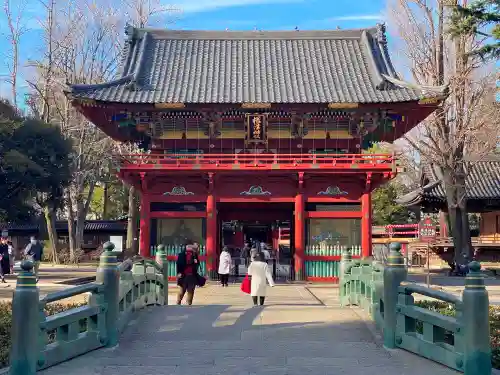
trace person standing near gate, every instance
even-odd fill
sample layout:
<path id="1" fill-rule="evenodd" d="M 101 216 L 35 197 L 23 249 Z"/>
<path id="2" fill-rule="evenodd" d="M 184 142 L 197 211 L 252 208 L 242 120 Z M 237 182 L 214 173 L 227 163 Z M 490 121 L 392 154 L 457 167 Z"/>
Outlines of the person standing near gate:
<path id="1" fill-rule="evenodd" d="M 219 259 L 219 267 L 218 271 L 220 278 L 221 285 L 224 287 L 228 287 L 229 276 L 232 263 L 231 255 L 230 254 L 227 246 L 224 246 Z"/>
<path id="2" fill-rule="evenodd" d="M 248 269 L 248 274 L 251 278 L 251 294 L 254 306 L 256 306 L 260 303 L 261 307 L 264 303 L 266 295 L 267 281 L 272 288 L 274 286 L 274 282 L 268 265 L 265 261 L 264 253 L 258 253 L 255 259 L 253 260 Z"/>
<path id="3" fill-rule="evenodd" d="M 195 245 L 187 245 L 183 251 L 178 254 L 176 268 L 177 266 L 177 283 L 180 289 L 177 298 L 177 305 L 181 305 L 183 298 L 187 292 L 187 304 L 192 305 L 195 289 L 198 283 L 198 278 L 199 260 Z"/>

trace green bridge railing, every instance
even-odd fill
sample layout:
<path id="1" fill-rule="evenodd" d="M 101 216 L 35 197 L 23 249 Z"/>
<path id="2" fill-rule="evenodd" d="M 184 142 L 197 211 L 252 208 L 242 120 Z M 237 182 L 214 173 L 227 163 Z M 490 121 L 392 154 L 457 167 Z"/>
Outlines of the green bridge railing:
<path id="1" fill-rule="evenodd" d="M 401 244 L 393 243 L 385 265 L 370 259 L 352 260 L 350 253 L 346 251 L 342 254 L 340 286 L 340 301 L 342 306 L 357 305 L 368 312 L 383 335 L 384 346 L 390 349 L 400 348 L 437 362 L 468 375 L 490 375 L 492 371 L 489 322 L 489 299 L 484 283 L 484 277 L 480 271 L 481 265 L 477 262 L 471 262 L 461 298 L 454 295 L 412 283 L 407 282 L 407 270 L 404 264 L 404 259 L 400 252 Z M 415 305 L 413 294 L 418 294 L 454 305 L 456 311 L 455 316 L 448 316 Z"/>
<path id="2" fill-rule="evenodd" d="M 36 285 L 32 262 L 24 261 L 21 265 L 22 269 L 18 276 L 12 304 L 12 342 L 10 358 L 10 375 L 33 375 L 38 371 L 52 366 L 101 347 L 112 347 L 117 345 L 120 334 L 128 324 L 134 312 L 148 305 L 168 305 L 168 261 L 162 246 L 158 249 L 155 261 L 139 257 L 135 257 L 118 264 L 114 245 L 109 242 L 104 245 L 105 250 L 101 256 L 95 283 L 90 283 L 49 294 L 41 299 Z M 44 310 L 46 304 L 79 295 L 90 292 L 88 304 L 46 317 Z"/>

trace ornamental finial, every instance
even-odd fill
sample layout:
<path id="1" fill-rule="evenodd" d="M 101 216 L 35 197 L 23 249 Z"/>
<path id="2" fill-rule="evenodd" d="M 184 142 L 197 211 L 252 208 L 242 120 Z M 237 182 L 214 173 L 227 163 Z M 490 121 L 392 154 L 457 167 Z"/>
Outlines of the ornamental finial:
<path id="1" fill-rule="evenodd" d="M 377 26 L 376 38 L 379 43 L 383 44 L 387 44 L 386 31 L 386 27 L 385 23 L 378 23 Z"/>

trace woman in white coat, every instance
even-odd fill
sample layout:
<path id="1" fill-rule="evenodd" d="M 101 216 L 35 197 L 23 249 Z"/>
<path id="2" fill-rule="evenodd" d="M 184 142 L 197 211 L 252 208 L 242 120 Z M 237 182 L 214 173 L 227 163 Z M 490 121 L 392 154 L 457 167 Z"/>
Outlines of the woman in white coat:
<path id="1" fill-rule="evenodd" d="M 227 247 L 225 246 L 222 251 L 219 260 L 219 267 L 218 272 L 220 277 L 221 285 L 227 287 L 228 285 L 230 270 L 232 262 L 231 256 L 229 252 Z"/>
<path id="2" fill-rule="evenodd" d="M 269 267 L 264 258 L 264 254 L 259 253 L 255 259 L 252 262 L 248 268 L 248 275 L 251 276 L 251 294 L 254 306 L 257 306 L 257 304 L 263 305 L 266 297 L 267 282 L 269 282 L 270 286 L 273 287 L 274 283 Z"/>

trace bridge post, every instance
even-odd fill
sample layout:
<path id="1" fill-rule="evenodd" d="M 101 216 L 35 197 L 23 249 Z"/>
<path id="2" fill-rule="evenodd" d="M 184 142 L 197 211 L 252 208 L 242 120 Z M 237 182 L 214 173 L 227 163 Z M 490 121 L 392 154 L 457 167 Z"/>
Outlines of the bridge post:
<path id="1" fill-rule="evenodd" d="M 12 306 L 12 322 L 11 339 L 10 362 L 10 375 L 35 375 L 39 352 L 38 347 L 39 343 L 40 327 L 39 302 L 39 291 L 36 285 L 36 277 L 33 273 L 33 262 L 24 260 L 21 264 L 21 271 L 17 278 L 16 288 L 13 295 Z"/>
<path id="2" fill-rule="evenodd" d="M 168 259 L 166 254 L 164 245 L 158 245 L 157 248 L 156 257 L 156 261 L 162 268 L 163 281 L 164 285 L 163 287 L 164 305 L 168 305 Z"/>
<path id="3" fill-rule="evenodd" d="M 103 294 L 104 300 L 107 305 L 105 322 L 106 340 L 105 347 L 112 347 L 117 345 L 118 341 L 118 323 L 119 313 L 118 309 L 119 299 L 119 291 L 120 277 L 118 267 L 116 254 L 112 253 L 115 247 L 114 244 L 108 241 L 103 246 L 105 250 L 100 257 L 100 261 L 96 276 L 96 281 L 103 284 Z"/>
<path id="4" fill-rule="evenodd" d="M 347 306 L 349 303 L 349 294 L 346 289 L 345 280 L 345 275 L 346 269 L 348 264 L 350 264 L 352 260 L 352 256 L 350 251 L 348 248 L 344 248 L 341 255 L 341 260 L 339 270 L 339 276 L 340 296 L 340 300 L 341 306 Z"/>
<path id="5" fill-rule="evenodd" d="M 462 318 L 464 331 L 464 375 L 489 375 L 492 373 L 489 318 L 489 302 L 488 293 L 484 284 L 484 276 L 480 273 L 481 266 L 478 262 L 474 261 L 469 264 L 469 272 L 465 280 L 465 288 L 462 295 L 463 306 L 462 307 L 463 311 Z"/>
<path id="6" fill-rule="evenodd" d="M 384 317 L 384 327 L 383 331 L 384 341 L 384 346 L 390 349 L 396 348 L 395 336 L 396 328 L 396 321 L 397 315 L 396 308 L 398 297 L 398 288 L 402 281 L 406 280 L 407 276 L 407 270 L 404 264 L 404 259 L 400 252 L 401 248 L 401 244 L 396 242 L 390 244 L 390 252 L 387 258 L 387 262 L 384 271 L 383 280 L 384 284 L 383 288 Z"/>

